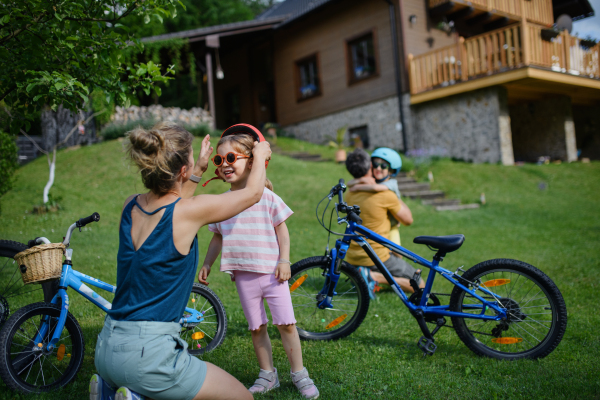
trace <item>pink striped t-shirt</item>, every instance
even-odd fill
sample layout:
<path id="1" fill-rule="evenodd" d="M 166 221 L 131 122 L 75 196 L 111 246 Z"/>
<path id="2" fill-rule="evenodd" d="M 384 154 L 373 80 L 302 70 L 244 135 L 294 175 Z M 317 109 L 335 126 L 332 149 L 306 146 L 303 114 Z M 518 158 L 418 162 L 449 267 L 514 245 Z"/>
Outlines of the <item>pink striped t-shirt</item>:
<path id="1" fill-rule="evenodd" d="M 232 218 L 215 224 L 209 224 L 209 231 L 221 234 L 223 238 L 220 271 L 230 273 L 235 270 L 270 274 L 274 274 L 279 260 L 279 246 L 276 233 L 274 228 L 289 218 L 294 213 L 283 201 L 280 197 L 266 187 L 260 201 Z"/>

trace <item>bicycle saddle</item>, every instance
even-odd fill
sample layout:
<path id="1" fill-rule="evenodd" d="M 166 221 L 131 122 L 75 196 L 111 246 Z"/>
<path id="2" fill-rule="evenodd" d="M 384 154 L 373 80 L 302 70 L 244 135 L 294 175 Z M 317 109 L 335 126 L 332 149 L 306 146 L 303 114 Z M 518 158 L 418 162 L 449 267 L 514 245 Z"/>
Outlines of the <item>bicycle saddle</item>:
<path id="1" fill-rule="evenodd" d="M 464 235 L 458 234 L 459 235 L 439 236 L 419 236 L 414 238 L 413 242 L 417 244 L 424 244 L 441 251 L 447 253 L 454 251 L 460 248 L 463 243 L 465 239 Z"/>

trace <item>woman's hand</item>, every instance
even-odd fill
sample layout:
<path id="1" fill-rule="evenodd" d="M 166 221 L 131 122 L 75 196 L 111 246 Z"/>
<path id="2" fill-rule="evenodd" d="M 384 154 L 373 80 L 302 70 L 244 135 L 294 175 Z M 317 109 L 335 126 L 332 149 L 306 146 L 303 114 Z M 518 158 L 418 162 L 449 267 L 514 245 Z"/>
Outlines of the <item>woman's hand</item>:
<path id="1" fill-rule="evenodd" d="M 206 265 L 204 265 L 201 269 L 199 273 L 198 278 L 199 283 L 206 285 L 210 285 L 209 284 L 207 281 L 208 275 L 210 274 L 211 268 L 210 266 Z"/>
<path id="2" fill-rule="evenodd" d="M 210 157 L 213 151 L 213 148 L 210 143 L 210 136 L 206 135 L 202 142 L 201 149 L 197 160 L 194 167 L 194 172 L 197 172 L 201 175 L 207 170 Z"/>
<path id="3" fill-rule="evenodd" d="M 270 160 L 271 156 L 271 152 L 270 145 L 268 142 L 264 141 L 262 142 L 254 142 L 254 147 L 252 151 L 252 153 L 255 159 L 259 159 Z"/>
<path id="4" fill-rule="evenodd" d="M 275 273 L 275 277 L 277 278 L 280 283 L 282 283 L 289 280 L 291 276 L 290 264 L 283 262 L 279 262 L 277 266 Z"/>

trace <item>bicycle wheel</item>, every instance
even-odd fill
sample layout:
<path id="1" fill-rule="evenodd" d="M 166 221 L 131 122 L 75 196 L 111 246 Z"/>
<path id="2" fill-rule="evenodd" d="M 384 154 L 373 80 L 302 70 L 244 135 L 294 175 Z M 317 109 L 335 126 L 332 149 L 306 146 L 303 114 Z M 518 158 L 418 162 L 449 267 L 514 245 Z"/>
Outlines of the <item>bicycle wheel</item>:
<path id="1" fill-rule="evenodd" d="M 227 319 L 225 310 L 223 304 L 215 293 L 205 285 L 198 284 L 194 284 L 186 307 L 202 312 L 204 314 L 204 318 L 202 322 L 195 324 L 183 324 L 180 337 L 188 343 L 188 352 L 193 355 L 199 355 L 213 350 L 221 344 L 225 337 L 227 329 Z M 188 315 L 184 313 L 184 318 Z"/>
<path id="2" fill-rule="evenodd" d="M 325 256 L 317 256 L 304 259 L 292 265 L 289 283 L 294 312 L 297 321 L 296 325 L 300 338 L 307 340 L 334 340 L 348 336 L 358 328 L 366 316 L 369 305 L 368 287 L 360 275 L 357 269 L 344 262 L 341 267 L 340 276 L 332 302 L 333 308 L 320 309 L 317 304 L 324 299 L 326 295 L 321 293 L 327 277 L 323 274 L 329 269 L 330 259 Z"/>
<path id="3" fill-rule="evenodd" d="M 28 304 L 42 300 L 40 290 L 45 291 L 49 290 L 48 283 L 44 286 L 34 285 L 27 286 L 23 284 L 19 267 L 13 257 L 18 253 L 29 248 L 27 245 L 18 242 L 6 240 L 0 240 L 0 327 L 14 311 Z M 52 299 L 45 298 L 46 302 Z"/>
<path id="4" fill-rule="evenodd" d="M 453 317 L 452 322 L 457 334 L 469 349 L 479 355 L 500 359 L 541 358 L 546 356 L 558 346 L 565 332 L 567 323 L 567 315 L 565 302 L 557 286 L 540 270 L 521 261 L 506 259 L 495 259 L 480 263 L 466 271 L 461 277 L 493 291 L 497 296 L 490 296 L 478 290 L 479 295 L 489 301 L 495 300 L 500 307 L 507 309 L 507 321 L 486 321 L 479 319 Z M 456 286 L 451 293 L 450 307 L 452 311 L 480 314 L 481 308 L 473 309 L 468 306 L 480 306 L 481 302 Z M 484 315 L 497 315 L 493 309 L 487 309 Z"/>
<path id="5" fill-rule="evenodd" d="M 45 349 L 53 334 L 60 315 L 60 306 L 42 302 L 28 305 L 15 312 L 7 321 L 0 332 L 0 375 L 9 388 L 25 393 L 33 393 L 46 392 L 58 389 L 68 384 L 75 377 L 82 365 L 85 345 L 81 329 L 75 318 L 69 313 L 59 340 L 52 351 L 46 351 Z M 44 324 L 48 324 L 49 328 L 43 339 L 43 350 L 38 350 L 33 341 Z"/>

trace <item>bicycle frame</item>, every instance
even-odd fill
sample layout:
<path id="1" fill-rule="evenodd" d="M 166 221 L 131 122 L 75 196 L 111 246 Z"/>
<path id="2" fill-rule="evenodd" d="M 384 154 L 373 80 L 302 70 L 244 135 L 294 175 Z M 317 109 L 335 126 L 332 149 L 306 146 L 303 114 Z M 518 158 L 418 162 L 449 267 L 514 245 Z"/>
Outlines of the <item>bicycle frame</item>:
<path id="1" fill-rule="evenodd" d="M 92 277 L 81 273 L 73 269 L 69 253 L 66 258 L 67 258 L 63 264 L 58 292 L 51 301 L 52 304 L 58 304 L 60 298 L 62 304 L 61 309 L 60 316 L 52 334 L 52 338 L 47 345 L 47 350 L 51 351 L 60 338 L 60 336 L 66 322 L 69 305 L 69 297 L 67 293 L 67 288 L 71 287 L 89 301 L 107 313 L 113 305 L 89 287 L 86 283 L 102 290 L 113 293 L 116 293 L 116 286 L 114 286 Z M 197 324 L 204 320 L 204 316 L 202 312 L 186 307 L 184 312 L 190 314 L 188 317 L 179 319 L 180 325 Z M 34 340 L 34 349 L 42 350 L 40 346 L 47 334 L 50 328 L 50 317 L 46 316 Z"/>
<path id="2" fill-rule="evenodd" d="M 458 280 L 460 276 L 439 266 L 439 261 L 435 259 L 431 262 L 357 223 L 341 218 L 338 222 L 345 222 L 347 226 L 343 239 L 338 239 L 334 248 L 330 250 L 331 263 L 324 286 L 320 293 L 327 296 L 317 305 L 321 308 L 333 308 L 332 301 L 340 274 L 341 263 L 345 257 L 351 241 L 358 243 L 373 262 L 377 268 L 384 276 L 394 291 L 413 314 L 419 310 L 425 315 L 456 317 L 498 321 L 506 318 L 506 310 L 500 307 L 494 302 L 489 302 L 475 292 L 478 289 L 496 299 L 502 297 L 486 288 L 478 285 L 473 290 L 464 285 Z M 414 262 L 432 270 L 428 276 L 419 305 L 415 305 L 409 301 L 407 296 L 369 244 L 365 239 L 369 239 L 384 246 Z M 450 311 L 449 305 L 431 306 L 427 305 L 436 274 L 440 274 L 449 281 L 480 301 L 481 304 L 468 305 L 469 308 L 482 310 L 479 314 Z M 485 315 L 486 310 L 490 308 L 497 312 L 496 316 Z"/>

